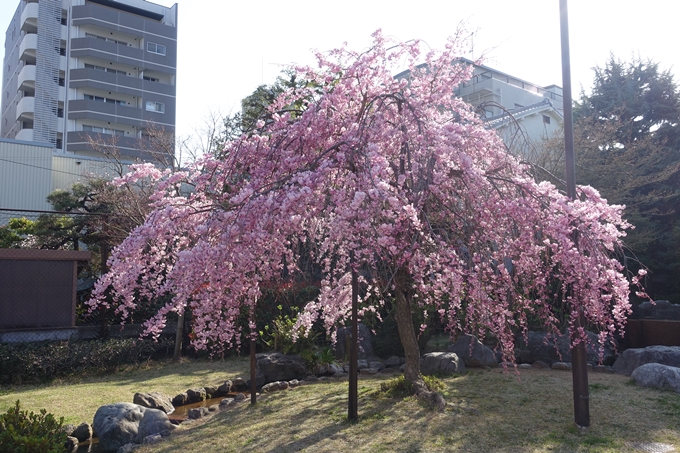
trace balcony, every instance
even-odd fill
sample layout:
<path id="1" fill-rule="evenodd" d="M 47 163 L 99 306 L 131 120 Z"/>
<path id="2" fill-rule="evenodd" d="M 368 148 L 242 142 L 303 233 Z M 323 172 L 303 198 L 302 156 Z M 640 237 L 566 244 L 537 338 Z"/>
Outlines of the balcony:
<path id="1" fill-rule="evenodd" d="M 176 86 L 165 84 L 158 82 L 147 81 L 139 78 L 101 71 L 96 69 L 79 68 L 70 70 L 70 79 L 69 88 L 77 88 L 90 87 L 112 92 L 112 87 L 117 92 L 138 97 L 142 97 L 145 92 L 150 92 L 174 98 L 176 91 Z"/>
<path id="2" fill-rule="evenodd" d="M 75 152 L 76 155 L 85 155 L 89 156 L 102 157 L 103 153 L 116 151 L 123 159 L 148 157 L 146 153 L 140 149 L 142 144 L 140 139 L 103 134 L 94 134 L 82 131 L 67 132 L 67 151 Z M 92 141 L 97 142 L 96 149 L 92 146 Z"/>
<path id="3" fill-rule="evenodd" d="M 175 74 L 174 61 L 162 56 L 155 55 L 138 48 L 91 37 L 72 38 L 70 56 L 73 57 L 94 57 L 106 61 L 112 61 L 124 64 L 134 68 L 148 69 L 164 73 Z"/>
<path id="4" fill-rule="evenodd" d="M 25 65 L 21 70 L 18 77 L 18 86 L 21 91 L 27 88 L 35 89 L 36 71 L 36 65 Z"/>
<path id="5" fill-rule="evenodd" d="M 38 19 L 39 3 L 28 3 L 25 7 L 23 13 L 22 11 L 21 20 L 22 29 L 24 31 L 37 28 L 38 23 Z"/>
<path id="6" fill-rule="evenodd" d="M 21 42 L 20 47 L 20 59 L 24 60 L 27 59 L 26 57 L 36 58 L 38 35 L 36 34 L 29 34 L 24 36 Z"/>
<path id="7" fill-rule="evenodd" d="M 26 128 L 28 129 L 23 129 L 18 132 L 15 137 L 16 140 L 33 142 L 34 133 L 33 135 L 33 129 L 30 129 Z"/>
<path id="8" fill-rule="evenodd" d="M 20 120 L 22 118 L 31 120 L 34 118 L 35 104 L 35 97 L 24 97 L 17 103 L 16 116 L 16 120 Z"/>

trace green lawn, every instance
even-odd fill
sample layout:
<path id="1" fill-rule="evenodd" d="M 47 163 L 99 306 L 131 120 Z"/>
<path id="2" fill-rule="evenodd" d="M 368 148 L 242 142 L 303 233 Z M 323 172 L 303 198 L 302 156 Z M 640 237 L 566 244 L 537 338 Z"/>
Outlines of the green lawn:
<path id="1" fill-rule="evenodd" d="M 384 398 L 377 391 L 380 384 L 393 376 L 378 375 L 359 379 L 359 423 L 347 423 L 347 381 L 321 382 L 267 395 L 253 408 L 246 402 L 210 418 L 182 428 L 161 444 L 144 446 L 139 453 L 204 452 L 420 452 L 635 452 L 634 443 L 661 442 L 680 448 L 680 394 L 637 387 L 625 376 L 590 373 L 590 396 L 591 428 L 582 433 L 574 427 L 570 372 L 549 370 L 522 370 L 521 374 L 492 370 L 473 370 L 462 376 L 445 378 L 448 407 L 444 413 L 434 413 L 411 397 L 395 399 Z M 6 410 L 18 397 L 26 408 L 36 410 L 42 407 L 72 423 L 90 420 L 98 405 L 120 401 L 131 401 L 135 391 L 159 390 L 173 395 L 190 387 L 215 383 L 247 373 L 247 359 L 210 362 L 189 362 L 179 365 L 165 364 L 80 382 L 64 382 L 47 386 L 3 388 L 0 397 L 0 410 Z"/>

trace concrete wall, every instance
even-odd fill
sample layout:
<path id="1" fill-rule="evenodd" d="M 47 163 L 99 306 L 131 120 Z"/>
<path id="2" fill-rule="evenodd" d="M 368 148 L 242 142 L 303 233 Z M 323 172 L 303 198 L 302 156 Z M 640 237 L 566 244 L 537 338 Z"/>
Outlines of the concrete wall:
<path id="1" fill-rule="evenodd" d="M 0 139 L 0 208 L 11 209 L 45 210 L 52 208 L 45 199 L 52 189 L 52 156 L 53 148 L 35 143 L 24 143 L 8 140 Z"/>

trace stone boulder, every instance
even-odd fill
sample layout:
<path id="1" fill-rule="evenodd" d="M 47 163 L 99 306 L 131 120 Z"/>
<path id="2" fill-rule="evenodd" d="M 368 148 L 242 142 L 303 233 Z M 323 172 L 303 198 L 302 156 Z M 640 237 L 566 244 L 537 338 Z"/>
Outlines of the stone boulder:
<path id="1" fill-rule="evenodd" d="M 654 363 L 648 363 L 638 367 L 632 372 L 631 377 L 637 384 L 641 386 L 662 389 L 670 389 L 680 394 L 680 368 Z"/>
<path id="2" fill-rule="evenodd" d="M 619 374 L 629 375 L 637 368 L 648 363 L 656 363 L 676 367 L 680 367 L 680 346 L 651 346 L 644 348 L 634 348 L 628 349 L 620 355 L 612 367 L 614 371 Z"/>
<path id="3" fill-rule="evenodd" d="M 455 344 L 451 345 L 447 348 L 447 352 L 453 352 L 464 361 L 466 367 L 496 367 L 498 363 L 496 356 L 493 350 L 479 341 L 476 336 L 468 335 L 462 335 Z"/>
<path id="4" fill-rule="evenodd" d="M 185 392 L 177 395 L 172 399 L 171 404 L 175 407 L 183 406 L 184 405 L 188 404 L 188 394 Z"/>
<path id="5" fill-rule="evenodd" d="M 653 304 L 650 302 L 644 302 L 634 307 L 631 319 L 650 319 L 673 320 L 680 320 L 680 305 L 671 303 L 667 300 L 658 300 Z"/>
<path id="6" fill-rule="evenodd" d="M 95 414 L 93 426 L 98 437 L 100 448 L 104 451 L 115 451 L 129 443 L 141 443 L 146 436 L 157 434 L 165 435 L 176 428 L 170 421 L 166 414 L 160 410 L 147 408 L 133 403 L 117 403 L 100 407 Z"/>
<path id="7" fill-rule="evenodd" d="M 78 439 L 72 436 L 67 436 L 67 440 L 66 440 L 64 445 L 64 449 L 66 453 L 76 453 L 78 449 L 78 445 L 79 445 Z"/>
<path id="8" fill-rule="evenodd" d="M 194 388 L 192 389 L 188 389 L 186 393 L 188 394 L 187 404 L 191 404 L 203 401 L 205 401 L 207 397 L 207 393 L 205 388 Z"/>
<path id="9" fill-rule="evenodd" d="M 518 336 L 518 344 L 516 350 L 518 360 L 522 363 L 533 363 L 539 360 L 549 364 L 556 362 L 572 362 L 571 349 L 571 342 L 568 334 L 564 334 L 557 336 L 551 333 L 541 332 L 529 332 L 526 343 L 522 336 Z M 598 335 L 592 332 L 587 332 L 589 343 L 587 346 L 587 361 L 593 363 L 600 363 Z M 611 344 L 606 344 L 604 348 L 604 353 L 602 362 L 605 364 L 611 364 L 614 359 L 614 353 Z"/>
<path id="10" fill-rule="evenodd" d="M 231 380 L 228 380 L 218 387 L 217 392 L 217 396 L 225 396 L 229 393 L 231 392 L 231 388 L 232 384 Z"/>
<path id="11" fill-rule="evenodd" d="M 73 431 L 71 435 L 76 438 L 77 438 L 79 442 L 84 442 L 90 440 L 93 436 L 93 431 L 91 425 L 87 423 L 83 423 L 76 427 Z"/>
<path id="12" fill-rule="evenodd" d="M 465 363 L 455 353 L 445 352 L 434 352 L 432 353 L 424 354 L 420 360 L 420 367 L 422 375 L 446 374 L 461 373 L 465 371 Z"/>
<path id="13" fill-rule="evenodd" d="M 299 355 L 286 355 L 279 353 L 263 353 L 257 354 L 256 375 L 264 377 L 264 383 L 279 381 L 288 381 L 294 379 L 303 379 L 308 373 L 303 360 Z"/>
<path id="14" fill-rule="evenodd" d="M 240 378 L 235 378 L 231 383 L 231 392 L 244 392 L 249 390 L 249 386 L 247 382 L 247 381 L 242 378 L 238 377 Z"/>
<path id="15" fill-rule="evenodd" d="M 370 329 L 362 323 L 358 323 L 358 336 L 359 340 L 358 357 L 360 359 L 369 359 L 375 357 L 373 346 L 373 335 Z M 343 361 L 349 357 L 349 349 L 348 349 L 350 329 L 348 326 L 344 328 L 339 328 L 337 332 L 337 339 L 335 347 L 335 351 L 336 359 Z"/>
<path id="16" fill-rule="evenodd" d="M 133 403 L 144 407 L 158 409 L 168 414 L 172 413 L 174 410 L 171 397 L 159 392 L 150 392 L 148 393 L 135 393 L 133 399 Z"/>

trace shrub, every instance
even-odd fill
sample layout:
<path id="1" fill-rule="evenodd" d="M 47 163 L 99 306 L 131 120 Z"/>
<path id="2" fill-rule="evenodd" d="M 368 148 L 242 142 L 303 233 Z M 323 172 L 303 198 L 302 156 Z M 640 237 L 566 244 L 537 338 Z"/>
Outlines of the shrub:
<path id="1" fill-rule="evenodd" d="M 0 383 L 42 382 L 71 375 L 92 374 L 110 372 L 123 365 L 136 365 L 150 359 L 155 352 L 167 348 L 172 339 L 161 339 L 157 342 L 147 339 L 110 339 L 105 341 L 71 341 L 55 343 L 29 343 L 0 345 Z"/>
<path id="2" fill-rule="evenodd" d="M 20 403 L 18 399 L 16 404 L 0 417 L 0 450 L 4 453 L 63 453 L 67 436 L 61 429 L 63 418 L 57 421 L 53 415 L 46 413 L 45 409 L 40 410 L 40 414 L 20 410 Z"/>

